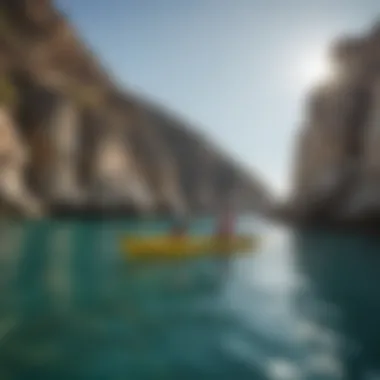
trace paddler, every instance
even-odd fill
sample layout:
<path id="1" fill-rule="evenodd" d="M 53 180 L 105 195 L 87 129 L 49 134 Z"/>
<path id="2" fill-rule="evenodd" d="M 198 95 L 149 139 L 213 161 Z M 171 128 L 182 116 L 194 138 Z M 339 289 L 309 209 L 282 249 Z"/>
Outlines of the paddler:
<path id="1" fill-rule="evenodd" d="M 235 220 L 232 209 L 231 207 L 227 207 L 222 213 L 217 223 L 216 232 L 216 236 L 223 239 L 228 238 L 228 239 L 234 236 L 235 232 Z"/>
<path id="2" fill-rule="evenodd" d="M 185 218 L 179 218 L 175 220 L 171 230 L 171 234 L 172 236 L 181 237 L 186 236 L 188 231 L 188 224 Z"/>

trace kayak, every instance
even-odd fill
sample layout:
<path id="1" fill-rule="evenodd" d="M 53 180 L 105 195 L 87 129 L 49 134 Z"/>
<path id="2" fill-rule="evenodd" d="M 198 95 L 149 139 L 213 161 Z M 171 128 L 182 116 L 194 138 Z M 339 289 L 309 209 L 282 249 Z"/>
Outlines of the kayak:
<path id="1" fill-rule="evenodd" d="M 160 236 L 156 237 L 136 237 L 124 238 L 121 243 L 122 252 L 131 257 L 184 257 L 202 255 L 213 253 L 219 253 L 250 252 L 258 246 L 258 239 L 250 236 L 238 236 L 226 239 L 215 237 L 167 236 Z"/>

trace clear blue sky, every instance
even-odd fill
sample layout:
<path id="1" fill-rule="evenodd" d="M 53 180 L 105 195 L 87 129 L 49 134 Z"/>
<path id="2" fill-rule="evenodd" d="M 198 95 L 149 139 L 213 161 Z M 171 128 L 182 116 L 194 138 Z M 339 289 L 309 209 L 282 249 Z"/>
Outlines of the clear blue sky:
<path id="1" fill-rule="evenodd" d="M 354 33 L 369 27 L 380 13 L 380 0 L 57 0 L 58 7 L 65 11 L 84 38 L 121 83 L 127 87 L 138 90 L 172 109 L 192 122 L 222 147 L 261 174 L 270 185 L 279 190 L 287 188 L 295 133 L 303 116 L 302 107 L 307 91 L 327 65 L 324 55 L 331 40 L 343 33 Z"/>

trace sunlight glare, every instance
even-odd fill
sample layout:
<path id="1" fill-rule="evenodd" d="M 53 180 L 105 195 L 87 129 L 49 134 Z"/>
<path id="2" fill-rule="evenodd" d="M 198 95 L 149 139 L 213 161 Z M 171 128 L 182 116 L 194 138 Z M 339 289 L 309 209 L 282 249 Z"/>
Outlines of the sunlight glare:
<path id="1" fill-rule="evenodd" d="M 332 63 L 329 58 L 325 49 L 317 49 L 314 51 L 308 52 L 300 59 L 299 64 L 298 74 L 303 86 L 309 88 L 316 85 L 329 81 L 334 77 L 334 72 Z"/>

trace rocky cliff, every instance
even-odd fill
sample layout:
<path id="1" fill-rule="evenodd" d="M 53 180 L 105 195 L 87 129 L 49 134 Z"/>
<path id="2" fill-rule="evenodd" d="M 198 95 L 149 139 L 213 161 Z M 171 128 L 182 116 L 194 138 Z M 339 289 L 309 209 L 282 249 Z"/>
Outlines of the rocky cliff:
<path id="1" fill-rule="evenodd" d="M 300 133 L 295 161 L 294 191 L 290 206 L 298 219 L 303 221 L 327 223 L 371 223 L 380 218 L 380 56 L 380 25 L 376 25 L 362 36 L 341 38 L 332 45 L 330 57 L 334 70 L 334 76 L 314 90 L 309 98 L 305 121 Z"/>
<path id="2" fill-rule="evenodd" d="M 50 0 L 0 0 L 0 103 L 2 107 L 0 115 L 0 189 L 3 209 L 17 209 L 29 215 L 115 213 L 158 213 L 207 212 L 214 211 L 231 196 L 244 208 L 262 209 L 269 200 L 264 187 L 177 117 L 129 92 L 122 91 L 94 56 L 80 40 L 71 24 L 57 11 Z"/>

